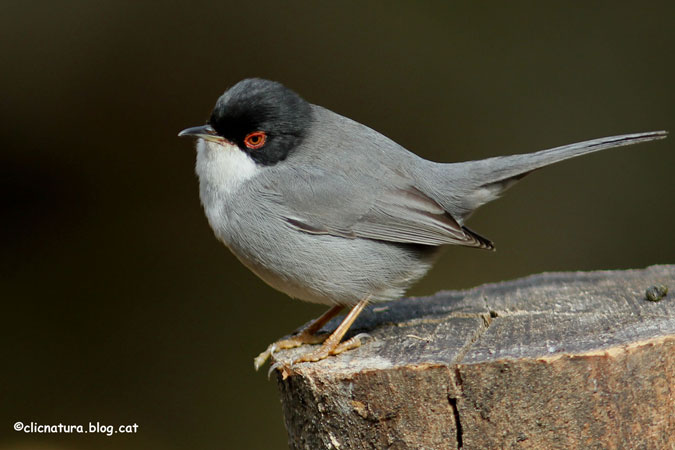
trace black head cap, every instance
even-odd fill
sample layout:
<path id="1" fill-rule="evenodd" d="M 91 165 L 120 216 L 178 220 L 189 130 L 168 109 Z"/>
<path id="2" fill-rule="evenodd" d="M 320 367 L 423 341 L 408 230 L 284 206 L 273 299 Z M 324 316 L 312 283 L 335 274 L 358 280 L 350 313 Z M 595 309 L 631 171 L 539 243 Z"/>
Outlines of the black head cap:
<path id="1" fill-rule="evenodd" d="M 241 80 L 225 92 L 218 100 L 211 115 L 209 123 L 220 136 L 234 143 L 242 150 L 249 154 L 254 161 L 263 165 L 273 165 L 287 158 L 305 136 L 310 125 L 311 117 L 311 106 L 296 93 L 277 82 L 257 78 Z M 265 134 L 264 144 L 258 148 L 253 149 L 246 145 L 245 140 L 247 135 L 260 131 Z"/>

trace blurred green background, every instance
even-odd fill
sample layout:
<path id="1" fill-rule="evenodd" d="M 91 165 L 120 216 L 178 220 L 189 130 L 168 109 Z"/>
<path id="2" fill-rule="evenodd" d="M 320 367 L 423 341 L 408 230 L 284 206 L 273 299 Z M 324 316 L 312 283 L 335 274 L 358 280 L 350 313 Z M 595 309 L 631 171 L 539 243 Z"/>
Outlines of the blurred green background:
<path id="1" fill-rule="evenodd" d="M 1 297 L 0 449 L 145 449 L 286 448 L 286 438 L 275 384 L 252 369 L 252 358 L 270 343 L 323 311 L 323 307 L 301 303 L 271 289 L 246 270 L 212 235 L 199 204 L 192 142 L 175 137 L 179 130 L 205 122 L 218 95 L 243 77 L 258 76 L 281 81 L 311 101 L 366 124 L 430 160 L 455 161 L 531 151 L 613 134 L 675 128 L 675 2 L 599 2 L 555 7 L 542 3 L 249 2 L 29 2 L 4 0 L 0 5 L 1 100 L 0 110 L 2 226 Z M 498 253 L 450 248 L 432 271 L 410 294 L 423 295 L 546 271 L 627 268 L 674 262 L 673 212 L 675 137 L 663 141 L 596 154 L 538 171 L 474 216 L 468 225 L 496 242 Z M 12 431 L 13 422 L 139 424 L 138 434 L 125 436 L 24 434 Z"/>

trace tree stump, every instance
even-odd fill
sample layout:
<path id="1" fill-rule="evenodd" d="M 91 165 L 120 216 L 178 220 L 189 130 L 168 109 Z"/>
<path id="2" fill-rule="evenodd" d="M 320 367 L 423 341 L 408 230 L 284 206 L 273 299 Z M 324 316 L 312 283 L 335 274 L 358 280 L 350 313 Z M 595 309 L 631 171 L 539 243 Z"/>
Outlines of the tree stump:
<path id="1" fill-rule="evenodd" d="M 638 270 L 539 274 L 508 282 L 489 284 L 465 291 L 445 291 L 428 298 L 410 298 L 371 306 L 354 325 L 349 335 L 366 332 L 373 337 L 360 348 L 320 362 L 294 366 L 294 374 L 284 380 L 276 373 L 291 449 L 374 449 L 607 448 L 674 449 L 675 441 L 675 264 Z M 666 285 L 672 290 L 659 301 L 647 300 L 646 291 L 654 285 Z M 288 363 L 309 347 L 275 353 L 275 360 Z M 330 332 L 339 322 L 334 319 L 323 331 Z"/>

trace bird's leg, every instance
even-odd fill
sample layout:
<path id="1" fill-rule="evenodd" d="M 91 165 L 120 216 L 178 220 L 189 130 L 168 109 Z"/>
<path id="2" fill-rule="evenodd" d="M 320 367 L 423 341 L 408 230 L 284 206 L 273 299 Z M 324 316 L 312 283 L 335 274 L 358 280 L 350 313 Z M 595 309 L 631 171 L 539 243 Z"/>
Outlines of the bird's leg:
<path id="1" fill-rule="evenodd" d="M 288 339 L 282 339 L 268 346 L 268 348 L 254 359 L 254 366 L 257 371 L 273 353 L 278 350 L 294 348 L 306 344 L 317 344 L 327 340 L 327 334 L 315 335 L 327 322 L 338 314 L 344 307 L 340 305 L 335 305 L 319 317 L 305 327 L 298 333 Z"/>
<path id="2" fill-rule="evenodd" d="M 359 347 L 361 344 L 359 335 L 341 343 L 342 339 L 355 320 L 368 303 L 370 297 L 366 297 L 354 306 L 342 322 L 328 338 L 324 340 L 320 348 L 305 354 L 296 359 L 293 364 L 304 362 L 313 362 L 321 360 L 329 356 L 338 354 L 351 349 Z"/>

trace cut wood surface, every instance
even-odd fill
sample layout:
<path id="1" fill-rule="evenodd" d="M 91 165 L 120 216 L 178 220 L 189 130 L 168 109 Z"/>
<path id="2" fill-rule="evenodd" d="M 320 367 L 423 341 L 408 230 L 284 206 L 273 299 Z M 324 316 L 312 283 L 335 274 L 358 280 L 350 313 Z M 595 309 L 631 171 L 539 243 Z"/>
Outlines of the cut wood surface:
<path id="1" fill-rule="evenodd" d="M 284 379 L 276 372 L 291 449 L 375 449 L 606 448 L 675 449 L 675 265 L 649 267 L 643 270 L 547 273 L 501 283 L 489 284 L 465 291 L 445 291 L 428 298 L 410 298 L 371 306 L 357 321 L 347 337 L 364 332 L 373 336 L 362 347 L 322 361 L 294 365 L 294 374 Z M 657 302 L 647 300 L 646 289 L 660 285 L 668 286 L 671 292 Z M 307 346 L 274 354 L 274 360 L 287 363 L 311 348 Z M 339 319 L 326 324 L 325 331 L 334 329 Z"/>

